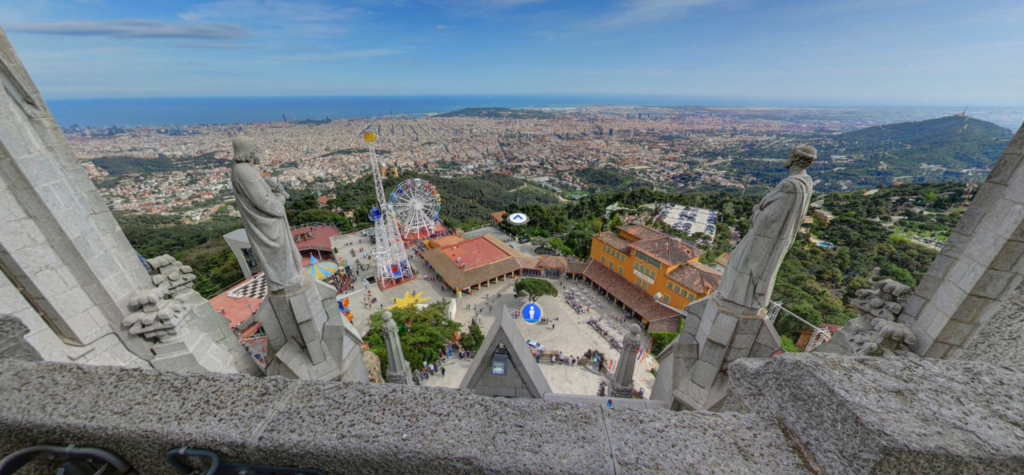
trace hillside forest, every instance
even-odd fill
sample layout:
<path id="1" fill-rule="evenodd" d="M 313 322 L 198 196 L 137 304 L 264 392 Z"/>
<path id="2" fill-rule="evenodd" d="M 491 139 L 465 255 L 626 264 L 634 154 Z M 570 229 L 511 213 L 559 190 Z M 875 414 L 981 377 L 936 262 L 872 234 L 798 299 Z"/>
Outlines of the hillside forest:
<path id="1" fill-rule="evenodd" d="M 868 287 L 874 279 L 890 278 L 916 287 L 937 251 L 914 240 L 913 236 L 928 236 L 941 242 L 959 219 L 972 196 L 970 188 L 961 183 L 929 183 L 887 187 L 867 196 L 863 191 L 818 194 L 813 198 L 836 217 L 829 222 L 816 220 L 808 225 L 784 260 L 772 299 L 781 300 L 786 308 L 812 323 L 843 323 L 854 315 L 847 302 L 857 289 Z M 448 179 L 429 178 L 443 195 L 442 219 L 446 224 L 467 229 L 483 224 L 492 210 L 522 211 L 532 217 L 527 226 L 506 230 L 535 238 L 554 252 L 583 259 L 589 256 L 592 234 L 613 229 L 630 219 L 697 242 L 708 253 L 701 259 L 709 264 L 731 248 L 729 229 L 742 235 L 750 226 L 748 219 L 760 196 L 721 192 L 690 194 L 674 194 L 645 188 L 594 194 L 573 202 L 561 203 L 549 192 L 527 190 L 521 180 L 502 175 Z M 167 253 L 196 268 L 198 291 L 209 298 L 241 279 L 242 273 L 221 236 L 242 226 L 239 218 L 218 213 L 211 221 L 182 225 L 176 216 L 121 215 L 117 217 L 132 244 L 147 258 Z M 287 210 L 290 223 L 332 222 L 344 231 L 369 227 L 366 211 L 374 200 L 369 176 L 340 188 L 327 207 L 319 208 L 313 195 L 293 195 Z M 654 219 L 658 211 L 668 203 L 719 209 L 719 234 L 711 245 L 699 236 L 684 236 Z M 780 333 L 795 339 L 801 324 L 781 317 L 777 324 Z M 615 202 L 628 209 L 606 215 L 604 209 Z M 415 175 L 405 174 L 388 180 L 389 187 Z M 355 211 L 353 220 L 345 217 L 343 211 Z M 811 241 L 830 243 L 833 247 L 818 246 Z"/>

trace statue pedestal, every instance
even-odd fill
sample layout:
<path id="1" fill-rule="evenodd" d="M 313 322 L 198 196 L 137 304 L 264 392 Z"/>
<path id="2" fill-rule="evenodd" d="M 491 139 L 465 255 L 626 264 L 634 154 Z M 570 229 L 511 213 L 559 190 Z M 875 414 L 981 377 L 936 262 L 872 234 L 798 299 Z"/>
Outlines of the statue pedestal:
<path id="1" fill-rule="evenodd" d="M 707 297 L 690 304 L 685 311 L 686 315 L 682 334 L 659 357 L 668 371 L 659 371 L 651 399 L 669 399 L 673 405 L 692 410 L 721 410 L 727 402 L 728 377 L 725 371 L 729 363 L 744 357 L 769 357 L 781 344 L 781 340 L 772 326 L 765 317 L 766 313 L 763 308 L 755 314 L 743 313 L 718 302 L 712 297 Z"/>
<path id="2" fill-rule="evenodd" d="M 411 368 L 408 361 L 402 361 L 402 365 L 405 371 L 394 372 L 390 371 L 390 363 L 389 366 L 389 370 L 386 376 L 388 383 L 397 384 L 414 385 Z"/>
<path id="3" fill-rule="evenodd" d="M 308 278 L 303 285 L 271 293 L 268 297 L 270 305 L 265 302 L 256 313 L 256 320 L 262 324 L 268 338 L 268 358 L 267 375 L 299 379 L 336 380 L 369 382 L 368 375 L 363 361 L 361 348 L 362 340 L 354 326 L 339 313 L 334 288 Z"/>

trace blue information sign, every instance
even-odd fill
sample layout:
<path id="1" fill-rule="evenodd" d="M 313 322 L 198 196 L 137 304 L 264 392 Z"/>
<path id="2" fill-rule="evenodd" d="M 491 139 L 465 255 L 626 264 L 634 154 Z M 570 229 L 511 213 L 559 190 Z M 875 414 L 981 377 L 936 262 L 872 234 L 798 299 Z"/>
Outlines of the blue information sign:
<path id="1" fill-rule="evenodd" d="M 523 320 L 529 323 L 535 323 L 541 320 L 542 311 L 541 308 L 537 305 L 533 303 L 528 303 L 522 307 L 521 314 Z"/>

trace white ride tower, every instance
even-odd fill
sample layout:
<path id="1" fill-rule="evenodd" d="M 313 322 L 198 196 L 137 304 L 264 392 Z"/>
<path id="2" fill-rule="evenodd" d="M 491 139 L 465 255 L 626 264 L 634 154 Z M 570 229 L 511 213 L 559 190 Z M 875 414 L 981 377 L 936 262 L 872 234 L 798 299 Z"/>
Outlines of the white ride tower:
<path id="1" fill-rule="evenodd" d="M 375 154 L 374 144 L 376 140 L 375 133 L 369 132 L 364 134 L 369 150 L 371 164 L 378 203 L 377 207 L 370 210 L 370 219 L 374 222 L 376 243 L 373 255 L 379 281 L 382 288 L 391 287 L 413 277 L 412 271 L 404 245 L 396 223 L 394 211 L 386 197 L 382 182 L 380 165 Z"/>

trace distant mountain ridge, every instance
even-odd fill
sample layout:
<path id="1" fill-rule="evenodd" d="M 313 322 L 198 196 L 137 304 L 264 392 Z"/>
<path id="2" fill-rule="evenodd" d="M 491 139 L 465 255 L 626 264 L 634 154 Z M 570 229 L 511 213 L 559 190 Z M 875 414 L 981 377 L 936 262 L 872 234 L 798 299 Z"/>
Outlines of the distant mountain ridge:
<path id="1" fill-rule="evenodd" d="M 917 122 L 908 122 L 875 126 L 838 135 L 833 138 L 836 149 L 835 153 L 862 155 L 866 158 L 876 158 L 891 166 L 913 168 L 921 164 L 938 165 L 950 170 L 991 167 L 999 158 L 1014 133 L 1010 130 L 989 122 L 961 115 L 955 115 Z"/>

